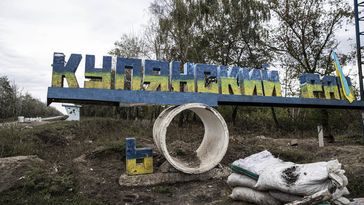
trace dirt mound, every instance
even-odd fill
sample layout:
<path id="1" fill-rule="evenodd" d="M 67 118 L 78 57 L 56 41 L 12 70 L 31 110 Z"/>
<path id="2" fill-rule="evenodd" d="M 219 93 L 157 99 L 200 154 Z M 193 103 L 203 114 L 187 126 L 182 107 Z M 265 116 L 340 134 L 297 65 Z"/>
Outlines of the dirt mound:
<path id="1" fill-rule="evenodd" d="M 177 140 L 168 145 L 168 147 L 171 156 L 177 159 L 185 164 L 190 167 L 197 167 L 199 166 L 201 162 L 197 155 L 196 150 L 196 145 L 192 143 L 187 143 L 183 141 L 179 140 Z"/>
<path id="2" fill-rule="evenodd" d="M 12 188 L 20 185 L 26 178 L 32 170 L 45 166 L 45 162 L 36 156 L 32 155 L 33 156 L 18 156 L 14 157 L 0 158 L 0 192 L 11 189 Z"/>

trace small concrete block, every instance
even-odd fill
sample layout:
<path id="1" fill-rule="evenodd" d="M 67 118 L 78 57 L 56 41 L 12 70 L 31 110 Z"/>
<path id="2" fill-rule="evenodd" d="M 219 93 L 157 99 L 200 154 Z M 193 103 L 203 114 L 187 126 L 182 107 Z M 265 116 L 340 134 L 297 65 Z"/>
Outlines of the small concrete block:
<path id="1" fill-rule="evenodd" d="M 298 140 L 296 139 L 292 139 L 290 143 L 290 146 L 298 146 Z"/>
<path id="2" fill-rule="evenodd" d="M 129 175 L 133 175 L 144 174 L 153 173 L 153 153 L 151 148 L 136 148 L 136 142 L 135 138 L 126 138 L 125 146 L 126 158 L 126 173 Z"/>
<path id="3" fill-rule="evenodd" d="M 127 159 L 126 162 L 126 171 L 128 175 L 129 175 L 148 174 L 153 173 L 153 157 L 146 157 L 141 159 L 143 163 L 139 163 L 138 164 L 137 159 Z"/>

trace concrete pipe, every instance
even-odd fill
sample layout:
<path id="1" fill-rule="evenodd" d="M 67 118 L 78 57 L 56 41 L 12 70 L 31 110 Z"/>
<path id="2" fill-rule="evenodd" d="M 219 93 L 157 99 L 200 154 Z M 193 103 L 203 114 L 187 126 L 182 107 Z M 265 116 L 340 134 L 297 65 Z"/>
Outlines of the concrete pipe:
<path id="1" fill-rule="evenodd" d="M 222 116 L 214 109 L 206 105 L 198 103 L 191 103 L 167 108 L 161 113 L 155 122 L 153 128 L 153 138 L 157 148 L 164 156 L 171 165 L 181 172 L 192 174 L 199 174 L 210 170 L 216 166 L 222 159 L 227 151 L 229 140 L 229 135 L 226 123 Z M 185 110 L 190 110 L 197 114 L 203 123 L 205 132 L 203 139 L 199 147 L 196 151 L 196 155 L 200 161 L 199 165 L 193 165 L 183 162 L 177 158 L 170 155 L 167 148 L 166 139 L 167 129 L 174 117 Z"/>

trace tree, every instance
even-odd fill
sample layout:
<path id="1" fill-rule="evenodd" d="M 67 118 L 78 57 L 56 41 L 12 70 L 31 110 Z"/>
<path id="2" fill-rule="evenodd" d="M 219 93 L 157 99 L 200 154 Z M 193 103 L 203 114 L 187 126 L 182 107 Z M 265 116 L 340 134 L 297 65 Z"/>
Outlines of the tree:
<path id="1" fill-rule="evenodd" d="M 163 58 L 167 60 L 179 60 L 183 62 L 192 61 L 192 62 L 211 63 L 226 65 L 249 66 L 261 66 L 262 63 L 267 63 L 272 57 L 266 48 L 267 31 L 262 24 L 269 20 L 269 10 L 268 5 L 257 0 L 250 0 L 240 1 L 226 0 L 222 1 L 216 0 L 197 1 L 185 0 L 165 0 L 163 1 L 154 1 L 150 7 L 151 12 L 155 22 L 157 22 L 157 37 L 161 45 L 164 54 Z"/>
<path id="2" fill-rule="evenodd" d="M 338 42 L 335 38 L 335 32 L 341 28 L 346 21 L 350 21 L 353 13 L 348 3 L 341 0 L 270 0 L 270 6 L 275 18 L 278 20 L 278 26 L 273 30 L 275 34 L 272 39 L 273 47 L 279 54 L 283 54 L 280 60 L 285 69 L 285 84 L 289 85 L 293 79 L 297 79 L 301 73 L 318 73 L 324 75 L 328 75 L 334 71 L 331 59 L 331 53 L 338 47 Z M 328 129 L 328 113 L 325 109 L 321 110 L 322 124 L 326 130 L 331 131 Z M 290 86 L 289 88 L 291 93 L 294 93 Z"/>
<path id="3" fill-rule="evenodd" d="M 133 35 L 131 35 L 123 34 L 120 39 L 120 40 L 115 42 L 114 45 L 115 47 L 108 53 L 115 56 L 120 56 L 128 58 L 130 58 L 145 57 L 150 58 L 150 53 L 147 48 L 146 44 L 143 38 Z"/>
<path id="4" fill-rule="evenodd" d="M 10 82 L 6 76 L 2 76 L 1 78 L 0 76 L 0 118 L 2 119 L 12 117 L 15 111 L 15 99 L 16 95 L 13 90 L 11 85 Z"/>
<path id="5" fill-rule="evenodd" d="M 287 59 L 282 61 L 287 61 L 291 64 L 290 69 L 294 69 L 290 78 L 295 77 L 304 72 L 309 73 L 319 73 L 325 75 L 330 74 L 334 69 L 332 65 L 330 56 L 331 52 L 337 48 L 338 42 L 335 38 L 335 32 L 342 27 L 346 21 L 350 21 L 353 14 L 351 8 L 347 2 L 340 0 L 270 0 L 270 7 L 275 17 L 278 21 L 278 25 L 273 31 L 274 34 L 272 39 L 273 47 L 279 54 L 283 54 Z"/>

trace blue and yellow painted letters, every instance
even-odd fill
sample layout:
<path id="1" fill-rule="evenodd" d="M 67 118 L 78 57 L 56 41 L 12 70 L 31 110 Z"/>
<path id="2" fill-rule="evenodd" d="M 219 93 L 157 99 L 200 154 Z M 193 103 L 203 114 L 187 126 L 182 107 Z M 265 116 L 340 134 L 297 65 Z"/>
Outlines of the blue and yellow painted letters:
<path id="1" fill-rule="evenodd" d="M 135 138 L 126 138 L 125 148 L 126 152 L 126 171 L 128 175 L 135 175 L 142 174 L 153 173 L 153 156 L 152 149 L 150 148 L 136 148 L 136 142 Z"/>
<path id="2" fill-rule="evenodd" d="M 340 97 L 339 89 L 336 77 L 334 76 L 324 76 L 321 81 L 323 86 L 324 94 L 325 99 L 334 99 L 338 100 L 342 99 Z"/>
<path id="3" fill-rule="evenodd" d="M 169 63 L 165 61 L 147 60 L 145 60 L 143 87 L 145 90 L 154 91 L 169 91 Z"/>
<path id="4" fill-rule="evenodd" d="M 219 93 L 218 78 L 217 72 L 218 70 L 216 65 L 206 64 L 195 64 L 194 72 L 195 74 L 195 82 L 196 92 L 211 93 Z"/>
<path id="5" fill-rule="evenodd" d="M 64 87 L 64 80 L 66 79 L 69 88 L 78 88 L 79 86 L 75 73 L 79 65 L 82 58 L 83 57 L 79 54 L 71 54 L 70 58 L 69 58 L 67 63 L 65 65 L 65 55 L 62 53 L 54 53 L 53 60 L 53 64 L 52 83 L 52 87 Z"/>
<path id="6" fill-rule="evenodd" d="M 241 67 L 234 67 L 220 66 L 218 69 L 218 74 L 219 72 L 218 78 L 219 82 L 220 80 L 219 93 L 224 94 L 230 94 L 237 95 L 241 95 L 241 90 L 240 86 L 238 82 L 238 75 L 240 68 Z"/>
<path id="7" fill-rule="evenodd" d="M 170 63 L 170 71 L 171 87 L 171 91 L 176 92 L 195 92 L 194 71 L 194 69 L 193 64 L 189 63 L 184 64 L 183 69 L 183 73 L 181 73 L 181 62 L 175 61 L 174 61 Z"/>
<path id="8" fill-rule="evenodd" d="M 244 68 L 240 70 L 239 80 L 241 88 L 242 88 L 242 94 L 245 95 L 255 95 L 262 96 L 264 95 L 263 91 L 262 82 L 262 78 L 260 69 L 253 69 L 249 70 L 248 68 Z"/>
<path id="9" fill-rule="evenodd" d="M 170 62 L 155 60 L 146 60 L 136 59 L 117 57 L 115 74 L 113 77 L 112 63 L 113 61 L 111 56 L 104 56 L 102 68 L 95 68 L 95 56 L 86 54 L 85 69 L 84 77 L 87 79 L 84 84 L 84 88 L 114 89 L 125 90 L 136 90 L 172 92 L 191 92 L 210 93 L 228 95 L 268 96 L 281 97 L 282 93 L 278 71 L 268 70 L 269 64 L 262 65 L 261 69 L 223 66 L 219 66 L 208 64 L 200 64 L 186 63 L 182 66 L 182 62 L 174 61 Z M 306 73 L 299 77 L 301 91 L 300 96 L 304 98 L 342 99 L 355 99 L 352 85 L 348 77 L 339 79 L 334 76 L 324 76 L 321 81 L 319 74 L 310 73 Z M 78 88 L 79 86 L 75 73 L 79 65 L 82 58 L 81 54 L 72 54 L 66 63 L 64 53 L 54 53 L 53 60 L 52 87 L 64 87 L 68 84 L 69 88 Z M 336 66 L 339 70 L 340 76 L 344 76 L 341 69 L 337 61 Z M 344 81 L 344 84 L 345 96 L 341 85 Z"/>
<path id="10" fill-rule="evenodd" d="M 103 59 L 103 63 L 102 68 L 95 68 L 95 56 L 93 55 L 86 55 L 85 70 L 85 79 L 89 79 L 89 81 L 85 81 L 84 86 L 86 88 L 93 88 L 110 89 L 111 87 L 111 74 L 112 76 L 111 69 L 112 57 L 110 56 L 104 56 Z"/>
<path id="11" fill-rule="evenodd" d="M 300 76 L 300 82 L 301 94 L 300 92 L 301 97 L 308 98 L 323 98 L 324 96 L 321 80 L 320 82 L 320 76 L 317 74 L 310 73 L 306 73 Z"/>
<path id="12" fill-rule="evenodd" d="M 281 89 L 281 85 L 279 81 L 279 75 L 278 71 L 275 71 L 261 70 L 262 75 L 262 79 L 264 94 L 264 96 L 277 96 L 281 97 L 282 96 Z"/>
<path id="13" fill-rule="evenodd" d="M 119 89 L 126 90 L 128 89 L 133 90 L 139 90 L 141 89 L 142 79 L 142 61 L 139 59 L 134 59 L 117 57 L 116 69 L 115 84 L 115 89 Z"/>

